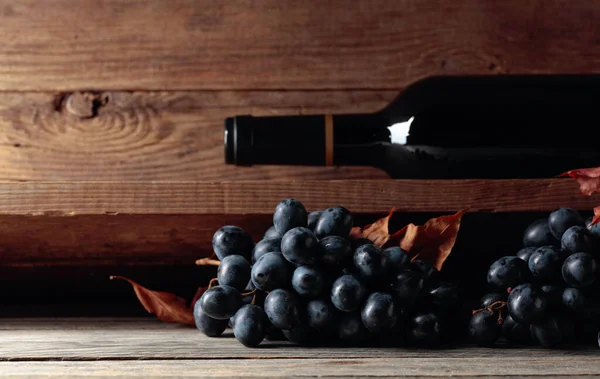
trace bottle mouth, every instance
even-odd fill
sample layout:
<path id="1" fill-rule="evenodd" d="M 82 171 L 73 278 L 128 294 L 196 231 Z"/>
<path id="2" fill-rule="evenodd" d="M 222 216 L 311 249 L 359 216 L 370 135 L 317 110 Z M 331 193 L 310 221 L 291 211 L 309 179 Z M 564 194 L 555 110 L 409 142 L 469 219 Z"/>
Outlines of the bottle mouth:
<path id="1" fill-rule="evenodd" d="M 235 117 L 229 117 L 225 119 L 224 132 L 224 142 L 225 164 L 236 164 L 236 147 L 235 149 L 236 140 L 235 136 L 236 132 L 236 121 Z"/>

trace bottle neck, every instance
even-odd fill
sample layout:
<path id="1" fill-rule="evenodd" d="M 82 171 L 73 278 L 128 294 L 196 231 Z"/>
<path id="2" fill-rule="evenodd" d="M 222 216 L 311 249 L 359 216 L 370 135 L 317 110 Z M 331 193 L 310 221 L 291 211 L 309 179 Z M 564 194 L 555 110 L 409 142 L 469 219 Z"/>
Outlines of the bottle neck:
<path id="1" fill-rule="evenodd" d="M 226 163 L 240 165 L 266 164 L 305 165 L 376 165 L 376 160 L 380 159 L 376 153 L 383 143 L 390 142 L 391 135 L 386 120 L 378 114 L 349 114 L 345 115 L 272 116 L 265 117 L 239 116 L 225 119 L 225 151 Z"/>

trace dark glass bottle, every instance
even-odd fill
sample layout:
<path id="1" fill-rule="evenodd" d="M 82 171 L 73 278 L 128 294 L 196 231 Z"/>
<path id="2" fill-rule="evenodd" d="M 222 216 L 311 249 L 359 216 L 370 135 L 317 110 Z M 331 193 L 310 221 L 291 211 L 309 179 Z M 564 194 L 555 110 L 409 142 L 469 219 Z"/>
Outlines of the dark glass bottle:
<path id="1" fill-rule="evenodd" d="M 600 119 L 598 115 L 600 99 L 600 75 L 500 75 L 494 76 L 431 77 L 415 83 L 404 91 L 384 109 L 370 114 L 354 114 L 262 117 L 238 116 L 225 119 L 225 163 L 246 166 L 258 164 L 283 165 L 361 165 L 381 168 L 394 178 L 429 178 L 433 179 L 466 178 L 534 178 L 553 177 L 571 169 L 600 166 Z"/>

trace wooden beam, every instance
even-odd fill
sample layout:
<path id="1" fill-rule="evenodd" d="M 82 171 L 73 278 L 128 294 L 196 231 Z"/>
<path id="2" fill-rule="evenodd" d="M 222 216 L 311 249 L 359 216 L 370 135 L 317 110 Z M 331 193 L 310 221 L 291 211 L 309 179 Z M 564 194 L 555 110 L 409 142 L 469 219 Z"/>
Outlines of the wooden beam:
<path id="1" fill-rule="evenodd" d="M 0 56 L 0 90 L 155 89 L 251 89 L 402 88 L 422 77 L 437 74 L 564 73 L 599 72 L 600 56 L 597 27 L 600 22 L 600 7 L 597 2 L 586 0 L 523 1 L 519 0 L 492 2 L 477 0 L 397 0 L 327 1 L 261 0 L 257 1 L 199 0 L 107 0 L 4 0 L 0 9 L 0 35 L 4 36 Z"/>

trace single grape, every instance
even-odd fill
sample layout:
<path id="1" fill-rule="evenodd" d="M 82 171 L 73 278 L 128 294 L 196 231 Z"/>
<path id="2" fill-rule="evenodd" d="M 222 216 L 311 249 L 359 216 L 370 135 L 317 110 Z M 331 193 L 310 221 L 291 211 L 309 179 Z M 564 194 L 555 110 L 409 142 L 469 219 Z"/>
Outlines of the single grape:
<path id="1" fill-rule="evenodd" d="M 228 255 L 219 263 L 217 274 L 218 283 L 221 285 L 227 285 L 235 288 L 239 291 L 244 290 L 250 279 L 251 269 L 250 265 L 246 259 L 239 255 Z"/>
<path id="2" fill-rule="evenodd" d="M 385 270 L 387 274 L 393 277 L 407 268 L 410 264 L 410 257 L 406 251 L 397 246 L 384 249 L 385 260 L 386 266 Z"/>
<path id="3" fill-rule="evenodd" d="M 369 337 L 369 332 L 367 328 L 363 324 L 360 312 L 352 312 L 350 313 L 345 313 L 341 319 L 339 324 L 338 331 L 338 335 L 340 340 L 348 344 L 359 344 L 365 342 Z"/>
<path id="4" fill-rule="evenodd" d="M 530 283 L 525 283 L 513 288 L 509 294 L 507 304 L 509 313 L 516 322 L 524 324 L 530 324 L 538 320 L 549 306 L 549 302 L 546 295 L 540 287 Z"/>
<path id="5" fill-rule="evenodd" d="M 367 244 L 358 247 L 354 253 L 353 258 L 354 268 L 361 278 L 368 280 L 378 278 L 385 274 L 386 260 L 382 249 L 373 244 Z"/>
<path id="6" fill-rule="evenodd" d="M 422 260 L 415 260 L 410 263 L 410 268 L 416 271 L 420 272 L 425 280 L 434 279 L 439 275 L 439 270 L 431 264 Z"/>
<path id="7" fill-rule="evenodd" d="M 509 289 L 527 281 L 530 275 L 530 273 L 526 262 L 519 258 L 514 256 L 505 256 L 495 261 L 490 267 L 488 271 L 487 278 L 488 283 L 502 289 Z"/>
<path id="8" fill-rule="evenodd" d="M 413 304 L 424 291 L 425 280 L 420 272 L 409 270 L 405 270 L 397 275 L 391 283 L 390 287 L 402 306 L 408 306 Z"/>
<path id="9" fill-rule="evenodd" d="M 308 214 L 307 223 L 307 228 L 313 231 L 314 231 L 318 221 L 323 211 L 319 210 L 320 211 L 314 211 Z"/>
<path id="10" fill-rule="evenodd" d="M 526 229 L 523 236 L 523 247 L 538 247 L 550 245 L 559 246 L 560 241 L 555 238 L 551 232 L 548 223 L 548 218 L 544 219 L 539 219 L 530 224 Z"/>
<path id="11" fill-rule="evenodd" d="M 508 297 L 508 293 L 503 293 L 494 292 L 486 294 L 480 298 L 480 305 L 482 308 L 486 308 L 499 301 L 506 302 Z"/>
<path id="12" fill-rule="evenodd" d="M 235 314 L 241 306 L 241 300 L 239 292 L 233 287 L 225 285 L 217 285 L 206 290 L 200 298 L 199 301 L 203 311 L 209 317 L 220 320 L 227 320 Z"/>
<path id="13" fill-rule="evenodd" d="M 334 281 L 330 294 L 332 303 L 336 308 L 344 312 L 351 312 L 360 308 L 360 306 L 367 293 L 366 289 L 360 281 L 355 277 L 351 275 L 343 275 Z"/>
<path id="14" fill-rule="evenodd" d="M 530 329 L 529 325 L 520 324 L 515 321 L 508 313 L 504 318 L 501 328 L 501 335 L 505 338 L 508 343 L 518 345 L 527 345 L 531 344 L 532 340 Z"/>
<path id="15" fill-rule="evenodd" d="M 573 226 L 565 231 L 562 237 L 561 241 L 561 245 L 562 249 L 572 253 L 584 252 L 588 252 L 588 253 L 593 251 L 593 239 L 591 234 L 589 230 L 584 226 Z"/>
<path id="16" fill-rule="evenodd" d="M 433 304 L 441 308 L 446 309 L 458 304 L 459 300 L 459 294 L 458 289 L 455 285 L 442 283 L 434 287 L 429 290 L 429 298 Z"/>
<path id="17" fill-rule="evenodd" d="M 531 255 L 533 252 L 537 250 L 537 247 L 529 246 L 531 247 L 525 247 L 521 249 L 517 252 L 516 256 L 521 259 L 528 263 Z"/>
<path id="18" fill-rule="evenodd" d="M 374 292 L 369 295 L 364 304 L 361 313 L 361 318 L 366 328 L 373 333 L 378 333 L 392 328 L 397 320 L 397 311 L 395 302 L 393 298 L 390 294 L 381 292 Z"/>
<path id="19" fill-rule="evenodd" d="M 266 334 L 266 330 L 265 326 L 266 322 L 266 318 L 265 313 L 261 307 L 253 304 L 249 304 L 243 306 L 236 312 L 233 328 L 233 333 L 236 339 L 245 346 L 250 347 L 256 347 L 262 342 Z"/>
<path id="20" fill-rule="evenodd" d="M 266 231 L 263 237 L 263 239 L 279 238 L 283 237 L 277 231 L 274 226 L 270 226 Z"/>
<path id="21" fill-rule="evenodd" d="M 540 288 L 545 292 L 550 306 L 558 306 L 562 304 L 563 292 L 565 288 L 565 284 L 562 281 L 544 285 Z"/>
<path id="22" fill-rule="evenodd" d="M 555 317 L 551 316 L 544 317 L 544 319 L 530 325 L 530 329 L 532 337 L 539 342 L 542 347 L 549 348 L 554 348 L 557 344 L 561 342 L 563 338 L 563 334 L 561 330 L 561 325 Z"/>
<path id="23" fill-rule="evenodd" d="M 550 213 L 548 220 L 549 228 L 553 235 L 556 239 L 561 240 L 563 235 L 566 230 L 573 226 L 585 226 L 584 220 L 577 210 L 570 208 L 560 208 Z"/>
<path id="24" fill-rule="evenodd" d="M 308 325 L 317 331 L 326 331 L 333 327 L 338 318 L 338 312 L 331 302 L 321 299 L 315 299 L 308 302 L 306 309 L 306 316 Z"/>
<path id="25" fill-rule="evenodd" d="M 282 236 L 291 229 L 298 227 L 307 227 L 308 218 L 307 211 L 302 203 L 295 199 L 285 199 L 278 204 L 273 215 L 273 225 L 278 234 Z"/>
<path id="26" fill-rule="evenodd" d="M 320 251 L 319 262 L 328 269 L 339 268 L 348 263 L 352 256 L 352 248 L 348 240 L 338 236 L 329 236 L 322 238 L 319 242 Z"/>
<path id="27" fill-rule="evenodd" d="M 323 211 L 317 222 L 314 230 L 316 235 L 319 239 L 328 236 L 334 235 L 347 238 L 353 225 L 353 218 L 350 212 L 346 208 L 340 207 L 333 207 Z"/>
<path id="28" fill-rule="evenodd" d="M 325 278 L 323 272 L 317 268 L 312 266 L 300 266 L 295 269 L 292 279 L 292 286 L 299 295 L 308 298 L 314 298 L 320 295 L 325 285 Z"/>
<path id="29" fill-rule="evenodd" d="M 529 269 L 534 277 L 538 280 L 542 282 L 548 283 L 561 276 L 561 270 L 564 259 L 563 258 L 563 254 L 558 247 L 550 246 L 545 246 L 539 248 L 531 254 L 528 264 Z"/>
<path id="30" fill-rule="evenodd" d="M 200 301 L 197 301 L 194 306 L 193 313 L 195 324 L 198 329 L 208 337 L 218 337 L 224 332 L 228 325 L 228 319 L 222 320 L 214 319 L 208 316 L 203 312 Z"/>
<path id="31" fill-rule="evenodd" d="M 289 264 L 281 254 L 277 253 L 267 253 L 262 255 L 252 267 L 251 274 L 251 278 L 254 285 L 258 289 L 264 291 L 271 291 L 278 288 L 286 288 L 291 280 L 292 274 Z"/>
<path id="32" fill-rule="evenodd" d="M 319 252 L 319 246 L 317 238 L 311 230 L 304 227 L 296 227 L 286 232 L 282 239 L 281 248 L 283 256 L 290 262 L 297 265 L 310 264 L 314 263 Z"/>
<path id="33" fill-rule="evenodd" d="M 564 262 L 562 269 L 562 275 L 565 282 L 574 287 L 580 288 L 589 286 L 594 282 L 597 266 L 595 259 L 588 253 L 581 252 L 570 255 Z"/>
<path id="34" fill-rule="evenodd" d="M 409 321 L 407 330 L 409 339 L 414 345 L 428 347 L 437 346 L 441 341 L 442 333 L 440 320 L 437 314 L 429 312 L 427 313 L 421 313 L 416 315 Z"/>
<path id="35" fill-rule="evenodd" d="M 253 265 L 262 255 L 271 252 L 281 252 L 281 237 L 275 237 L 273 238 L 264 238 L 256 244 L 251 254 L 251 261 Z"/>
<path id="36" fill-rule="evenodd" d="M 491 346 L 497 341 L 501 333 L 501 327 L 498 321 L 498 315 L 496 312 L 488 310 L 484 310 L 474 314 L 471 318 L 469 329 L 469 336 L 472 341 L 479 346 Z"/>
<path id="37" fill-rule="evenodd" d="M 219 260 L 223 260 L 227 255 L 240 255 L 250 261 L 250 256 L 254 246 L 251 236 L 244 230 L 236 226 L 227 225 L 218 229 L 213 236 L 212 245 L 214 251 Z"/>
<path id="38" fill-rule="evenodd" d="M 270 322 L 276 327 L 282 329 L 289 329 L 299 323 L 300 319 L 300 305 L 297 296 L 292 292 L 282 289 L 277 289 L 270 292 L 267 296 L 264 303 L 264 310 Z"/>
<path id="39" fill-rule="evenodd" d="M 586 304 L 586 299 L 584 294 L 582 290 L 578 288 L 568 287 L 563 290 L 562 296 L 562 304 L 567 308 L 572 310 L 576 312 L 581 312 L 585 310 Z"/>

